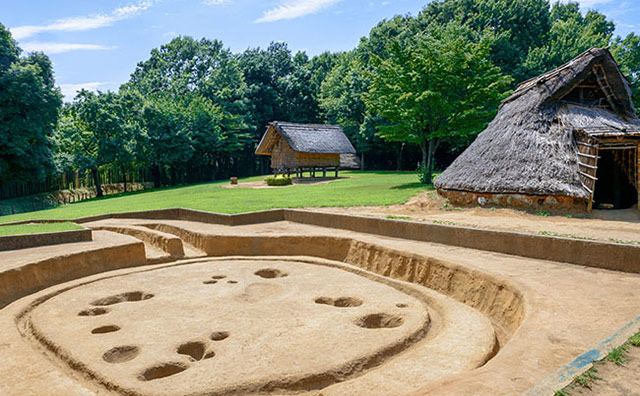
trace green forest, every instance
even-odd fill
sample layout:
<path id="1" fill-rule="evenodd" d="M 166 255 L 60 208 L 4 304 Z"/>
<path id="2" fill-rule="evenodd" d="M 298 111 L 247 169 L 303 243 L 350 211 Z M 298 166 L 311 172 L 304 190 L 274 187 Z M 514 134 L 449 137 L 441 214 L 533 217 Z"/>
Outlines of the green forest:
<path id="1" fill-rule="evenodd" d="M 157 187 L 269 173 L 268 160 L 253 154 L 268 122 L 275 120 L 306 123 L 328 123 L 341 125 L 361 157 L 363 169 L 414 170 L 421 163 L 420 181 L 430 183 L 434 170 L 446 167 L 494 117 L 500 104 L 520 82 L 557 67 L 592 47 L 609 47 L 634 87 L 634 101 L 640 105 L 637 83 L 640 78 L 640 37 L 632 33 L 625 38 L 614 35 L 615 24 L 597 11 L 583 12 L 577 3 L 551 3 L 547 0 L 447 0 L 430 2 L 418 15 L 401 15 L 381 22 L 349 52 L 325 53 L 310 58 L 305 52 L 293 53 L 284 42 L 273 43 L 267 48 L 251 48 L 235 54 L 214 38 L 197 39 L 181 36 L 154 50 L 132 70 L 130 78 L 117 92 L 82 91 L 69 103 L 63 103 L 49 58 L 41 53 L 23 54 L 7 28 L 0 24 L 0 199 L 7 198 L 8 185 L 15 191 L 32 191 L 14 188 L 53 179 L 65 172 L 77 172 L 93 182 L 100 197 L 103 182 L 150 181 Z"/>

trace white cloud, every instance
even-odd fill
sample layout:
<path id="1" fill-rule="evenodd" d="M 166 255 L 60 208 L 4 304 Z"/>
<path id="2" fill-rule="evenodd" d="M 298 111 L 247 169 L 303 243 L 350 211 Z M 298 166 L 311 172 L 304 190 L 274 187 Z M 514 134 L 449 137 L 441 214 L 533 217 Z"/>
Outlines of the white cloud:
<path id="1" fill-rule="evenodd" d="M 231 0 L 203 0 L 202 3 L 202 4 L 210 6 L 216 6 L 225 4 L 230 3 Z"/>
<path id="2" fill-rule="evenodd" d="M 27 52 L 38 51 L 44 52 L 48 54 L 56 54 L 81 50 L 110 50 L 118 47 L 107 46 L 92 44 L 66 43 L 42 42 L 25 42 L 21 44 L 21 48 Z"/>
<path id="3" fill-rule="evenodd" d="M 71 101 L 76 95 L 80 90 L 85 89 L 91 91 L 95 91 L 101 87 L 112 84 L 109 82 L 85 82 L 87 83 L 71 84 L 61 84 L 60 88 L 65 99 L 65 101 Z"/>
<path id="4" fill-rule="evenodd" d="M 144 11 L 153 5 L 153 1 L 149 0 L 140 0 L 135 4 L 121 7 L 114 10 L 109 14 L 96 14 L 88 16 L 74 17 L 60 19 L 50 24 L 44 25 L 32 25 L 13 27 L 10 30 L 14 39 L 19 40 L 27 38 L 42 32 L 61 31 L 83 31 L 109 26 L 115 22 L 132 17 Z"/>
<path id="5" fill-rule="evenodd" d="M 270 22 L 293 19 L 318 12 L 335 4 L 342 0 L 291 0 L 271 10 L 264 11 L 264 15 L 253 22 L 257 23 Z"/>
<path id="6" fill-rule="evenodd" d="M 582 9 L 587 8 L 591 8 L 596 5 L 599 4 L 604 4 L 613 2 L 615 0 L 561 0 L 562 3 L 566 3 L 570 1 L 577 1 L 580 5 Z"/>

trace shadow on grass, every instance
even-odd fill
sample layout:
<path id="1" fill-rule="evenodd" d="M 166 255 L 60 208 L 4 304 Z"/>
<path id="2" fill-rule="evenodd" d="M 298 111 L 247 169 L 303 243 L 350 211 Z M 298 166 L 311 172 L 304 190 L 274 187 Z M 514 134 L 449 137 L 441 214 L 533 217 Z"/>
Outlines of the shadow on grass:
<path id="1" fill-rule="evenodd" d="M 425 190 L 432 190 L 434 189 L 432 184 L 423 184 L 419 182 L 415 182 L 411 183 L 408 183 L 391 187 L 391 189 L 398 190 L 413 189 L 417 189 L 421 188 Z"/>

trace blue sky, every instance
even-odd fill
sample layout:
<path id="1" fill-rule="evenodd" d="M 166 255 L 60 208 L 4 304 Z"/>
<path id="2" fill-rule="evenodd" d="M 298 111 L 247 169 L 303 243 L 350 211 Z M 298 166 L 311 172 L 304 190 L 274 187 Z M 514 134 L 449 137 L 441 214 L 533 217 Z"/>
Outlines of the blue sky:
<path id="1" fill-rule="evenodd" d="M 81 88 L 106 90 L 114 89 L 127 80 L 138 62 L 148 58 L 150 50 L 167 42 L 177 35 L 218 39 L 236 53 L 250 47 L 265 47 L 272 41 L 286 41 L 293 51 L 304 50 L 311 56 L 326 51 L 339 51 L 352 49 L 358 42 L 380 20 L 399 14 L 417 14 L 430 0 L 117 0 L 113 1 L 101 0 L 0 0 L 0 22 L 10 29 L 21 47 L 28 51 L 38 50 L 47 53 L 53 61 L 56 78 L 68 100 Z M 640 32 L 640 0 L 581 0 L 583 10 L 593 8 L 603 13 L 616 23 L 619 34 L 625 35 L 633 31 Z"/>

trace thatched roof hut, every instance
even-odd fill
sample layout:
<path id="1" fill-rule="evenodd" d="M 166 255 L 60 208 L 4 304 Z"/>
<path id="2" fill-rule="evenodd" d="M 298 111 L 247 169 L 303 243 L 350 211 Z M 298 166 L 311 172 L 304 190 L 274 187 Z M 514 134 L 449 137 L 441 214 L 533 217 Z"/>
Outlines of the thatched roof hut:
<path id="1" fill-rule="evenodd" d="M 279 172 L 296 172 L 305 169 L 314 170 L 318 168 L 332 168 L 336 170 L 336 174 L 341 165 L 341 154 L 355 154 L 355 150 L 340 126 L 317 124 L 301 124 L 276 121 L 270 123 L 256 150 L 256 154 L 271 156 L 271 168 Z"/>
<path id="2" fill-rule="evenodd" d="M 436 179 L 435 186 L 440 193 L 456 203 L 475 203 L 527 207 L 578 208 L 590 210 L 593 204 L 605 207 L 630 207 L 638 202 L 640 125 L 631 98 L 631 89 L 608 49 L 594 47 L 557 69 L 520 84 L 516 91 L 501 104 L 497 116 L 466 150 Z"/>

